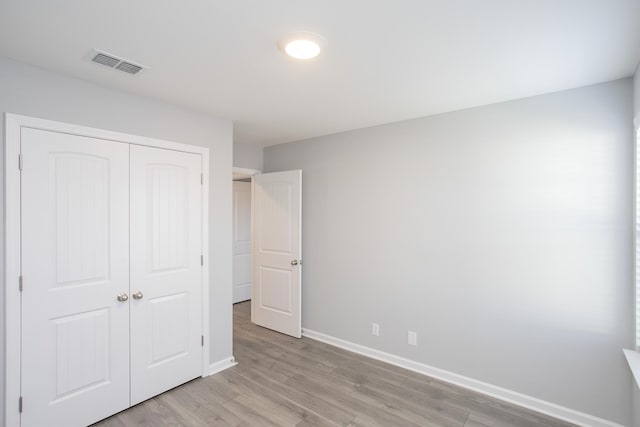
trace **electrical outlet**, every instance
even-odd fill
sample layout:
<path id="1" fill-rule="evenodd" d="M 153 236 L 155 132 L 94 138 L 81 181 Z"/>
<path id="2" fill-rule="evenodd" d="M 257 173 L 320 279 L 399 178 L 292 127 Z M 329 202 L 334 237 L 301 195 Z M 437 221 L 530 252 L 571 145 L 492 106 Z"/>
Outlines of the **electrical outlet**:
<path id="1" fill-rule="evenodd" d="M 380 328 L 379 329 L 379 324 L 375 323 L 372 323 L 372 325 L 371 334 L 374 336 L 379 336 Z"/>
<path id="2" fill-rule="evenodd" d="M 417 334 L 416 332 L 408 331 L 408 344 L 412 346 L 417 346 Z"/>

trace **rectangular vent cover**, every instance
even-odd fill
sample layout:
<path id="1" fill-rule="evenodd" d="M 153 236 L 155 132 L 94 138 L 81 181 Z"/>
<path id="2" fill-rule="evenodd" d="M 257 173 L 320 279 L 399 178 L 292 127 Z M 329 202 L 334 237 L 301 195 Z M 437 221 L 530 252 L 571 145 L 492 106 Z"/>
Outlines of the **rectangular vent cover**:
<path id="1" fill-rule="evenodd" d="M 113 67 L 119 63 L 120 61 L 116 58 L 100 53 L 98 53 L 92 60 L 97 63 L 105 65 L 111 67 Z"/>
<path id="2" fill-rule="evenodd" d="M 132 74 L 136 74 L 142 70 L 142 67 L 126 62 L 120 62 L 115 68 L 122 71 Z"/>
<path id="3" fill-rule="evenodd" d="M 91 57 L 91 61 L 97 63 L 125 72 L 129 74 L 135 75 L 144 69 L 149 68 L 144 66 L 135 64 L 127 60 L 118 57 L 98 50 L 94 50 Z"/>

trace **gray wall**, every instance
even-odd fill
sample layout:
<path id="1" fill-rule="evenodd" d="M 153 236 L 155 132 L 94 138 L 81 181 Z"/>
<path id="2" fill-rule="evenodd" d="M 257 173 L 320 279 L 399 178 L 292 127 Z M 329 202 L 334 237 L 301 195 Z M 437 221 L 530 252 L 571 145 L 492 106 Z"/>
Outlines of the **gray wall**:
<path id="1" fill-rule="evenodd" d="M 640 68 L 636 68 L 633 82 L 634 90 L 634 120 L 636 132 L 640 131 Z M 638 384 L 634 381 L 632 386 L 633 390 L 633 426 L 640 427 L 640 391 L 638 388 Z"/>
<path id="2" fill-rule="evenodd" d="M 632 390 L 632 395 L 633 403 L 632 407 L 633 413 L 632 418 L 633 416 L 633 421 L 632 425 L 635 427 L 640 427 L 640 391 L 636 382 L 637 381 L 633 381 Z"/>
<path id="3" fill-rule="evenodd" d="M 67 77 L 6 59 L 0 58 L 0 112 L 9 112 L 144 136 L 203 146 L 210 148 L 210 249 L 211 335 L 211 361 L 216 362 L 232 356 L 231 269 L 231 189 L 232 157 L 232 122 L 207 115 Z M 0 162 L 2 181 L 0 187 L 4 201 L 4 157 Z"/>
<path id="4" fill-rule="evenodd" d="M 640 64 L 635 72 L 634 79 L 634 115 L 636 126 L 636 128 L 640 128 Z"/>
<path id="5" fill-rule="evenodd" d="M 621 348 L 633 346 L 632 184 L 633 180 L 632 81 L 627 79 L 594 86 L 265 148 L 264 171 L 303 169 L 303 327 L 404 357 L 627 425 L 631 422 L 631 378 Z M 418 332 L 418 348 L 407 346 L 407 330 Z M 380 323 L 380 337 L 370 335 L 371 321 Z"/>
<path id="6" fill-rule="evenodd" d="M 234 142 L 233 147 L 233 166 L 236 167 L 249 169 L 262 170 L 263 166 L 263 148 L 259 146 Z"/>

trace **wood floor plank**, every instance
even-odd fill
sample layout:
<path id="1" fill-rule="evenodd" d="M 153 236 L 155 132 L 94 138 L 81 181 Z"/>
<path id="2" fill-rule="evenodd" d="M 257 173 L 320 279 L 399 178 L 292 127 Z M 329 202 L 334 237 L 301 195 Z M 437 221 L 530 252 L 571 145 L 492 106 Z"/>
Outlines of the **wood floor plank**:
<path id="1" fill-rule="evenodd" d="M 252 324 L 250 320 L 250 302 L 234 305 L 234 352 L 238 365 L 210 377 L 197 379 L 97 423 L 97 427 L 183 426 L 188 427 L 211 426 L 295 426 L 299 427 L 372 426 L 530 427 L 537 426 L 565 427 L 571 424 L 429 377 L 307 338 L 295 339 Z"/>
<path id="2" fill-rule="evenodd" d="M 306 409 L 314 413 L 319 414 L 334 424 L 339 425 L 347 425 L 355 419 L 355 413 L 320 396 L 315 395 L 309 391 L 299 388 L 295 388 L 285 382 L 273 379 L 269 372 L 249 368 L 242 373 L 249 379 L 270 389 L 274 392 L 290 400 L 294 401 Z"/>

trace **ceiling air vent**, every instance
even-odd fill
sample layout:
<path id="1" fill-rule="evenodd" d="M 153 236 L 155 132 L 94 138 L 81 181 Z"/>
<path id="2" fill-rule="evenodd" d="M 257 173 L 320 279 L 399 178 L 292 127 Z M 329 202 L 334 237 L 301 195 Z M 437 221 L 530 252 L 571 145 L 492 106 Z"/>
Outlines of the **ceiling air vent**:
<path id="1" fill-rule="evenodd" d="M 94 50 L 90 58 L 92 62 L 98 63 L 130 74 L 135 75 L 144 69 L 149 68 L 144 66 L 132 63 L 132 62 L 108 53 L 102 51 Z"/>
<path id="2" fill-rule="evenodd" d="M 92 61 L 97 63 L 111 67 L 113 67 L 119 63 L 120 61 L 116 58 L 100 53 L 99 53 L 93 57 Z"/>
<path id="3" fill-rule="evenodd" d="M 142 67 L 137 65 L 122 61 L 115 67 L 116 69 L 132 74 L 136 74 L 142 70 Z"/>

